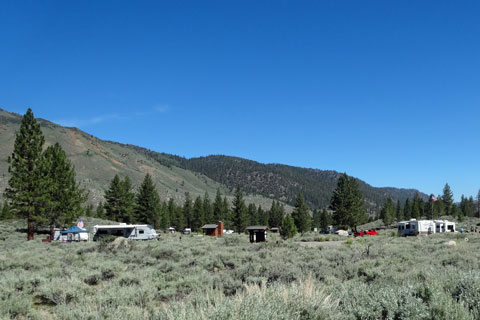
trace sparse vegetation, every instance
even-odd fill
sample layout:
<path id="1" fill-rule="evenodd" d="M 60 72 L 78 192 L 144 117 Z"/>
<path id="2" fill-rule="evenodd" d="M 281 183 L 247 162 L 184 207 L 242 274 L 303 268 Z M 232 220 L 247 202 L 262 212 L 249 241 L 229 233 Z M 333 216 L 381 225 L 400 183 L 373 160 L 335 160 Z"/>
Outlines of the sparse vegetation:
<path id="1" fill-rule="evenodd" d="M 133 242 L 127 240 L 80 243 L 43 243 L 39 240 L 24 241 L 24 220 L 11 220 L 0 223 L 0 313 L 6 318 L 57 319 L 118 319 L 147 318 L 170 319 L 248 319 L 252 318 L 273 319 L 478 319 L 480 312 L 477 301 L 480 288 L 480 234 L 437 234 L 432 236 L 403 238 L 390 236 L 391 230 L 384 231 L 377 237 L 346 240 L 334 235 L 328 236 L 331 241 L 321 241 L 327 237 L 307 233 L 282 242 L 278 235 L 269 233 L 269 243 L 250 244 L 246 235 L 233 235 L 220 238 L 197 236 L 183 237 L 167 234 L 159 241 Z M 84 221 L 88 229 L 95 224 L 109 222 L 88 218 Z M 445 245 L 450 241 L 456 241 L 456 246 Z M 473 217 L 467 223 L 479 223 Z"/>

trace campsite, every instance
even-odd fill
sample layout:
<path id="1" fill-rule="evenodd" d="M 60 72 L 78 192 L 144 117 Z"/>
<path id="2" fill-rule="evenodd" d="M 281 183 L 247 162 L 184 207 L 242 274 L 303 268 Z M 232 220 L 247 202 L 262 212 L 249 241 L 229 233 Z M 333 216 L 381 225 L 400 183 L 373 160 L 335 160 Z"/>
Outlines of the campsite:
<path id="1" fill-rule="evenodd" d="M 124 239 L 115 242 L 96 241 L 66 243 L 62 242 L 42 243 L 40 234 L 34 241 L 24 241 L 24 221 L 10 220 L 0 223 L 0 297 L 0 311 L 3 317 L 25 319 L 132 319 L 147 318 L 170 319 L 349 319 L 479 319 L 480 308 L 477 302 L 480 289 L 480 233 L 447 233 L 413 237 L 399 237 L 395 229 L 381 230 L 377 236 L 353 238 L 309 233 L 284 241 L 276 234 L 269 233 L 267 242 L 250 244 L 248 234 L 236 234 L 213 237 L 193 233 L 189 235 L 162 233 L 160 241 L 136 241 Z M 85 218 L 85 228 L 93 231 L 93 226 L 110 223 L 99 219 Z M 339 243 L 334 246 L 311 246 L 302 244 L 327 243 Z M 480 219 L 470 218 L 463 225 L 478 223 Z"/>

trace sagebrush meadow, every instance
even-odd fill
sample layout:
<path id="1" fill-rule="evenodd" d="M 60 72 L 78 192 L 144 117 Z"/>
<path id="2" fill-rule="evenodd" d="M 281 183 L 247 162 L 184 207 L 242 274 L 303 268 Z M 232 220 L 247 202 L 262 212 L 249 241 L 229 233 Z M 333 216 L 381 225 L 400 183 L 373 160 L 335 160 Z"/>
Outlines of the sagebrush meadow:
<path id="1" fill-rule="evenodd" d="M 126 240 L 112 242 L 62 243 L 43 243 L 38 240 L 24 241 L 24 221 L 11 219 L 0 224 L 0 313 L 4 318 L 36 319 L 254 319 L 479 319 L 480 306 L 477 302 L 480 297 L 480 235 L 475 233 L 463 234 L 457 233 L 405 238 L 397 237 L 395 231 L 382 231 L 379 236 L 368 238 L 351 238 L 346 241 L 338 236 L 321 236 L 311 233 L 285 241 L 269 233 L 268 243 L 250 244 L 247 235 L 230 235 L 218 238 L 195 235 L 164 234 L 159 241 L 134 242 Z M 103 221 L 95 219 L 86 219 L 86 228 Z"/>

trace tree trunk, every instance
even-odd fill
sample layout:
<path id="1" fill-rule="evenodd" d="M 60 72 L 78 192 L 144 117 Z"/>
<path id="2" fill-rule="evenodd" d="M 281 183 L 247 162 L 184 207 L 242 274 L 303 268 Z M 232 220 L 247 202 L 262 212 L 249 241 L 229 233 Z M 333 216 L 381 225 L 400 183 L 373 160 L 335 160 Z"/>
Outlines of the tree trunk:
<path id="1" fill-rule="evenodd" d="M 34 227 L 33 222 L 30 218 L 26 220 L 28 225 L 27 228 L 27 240 L 34 240 Z"/>
<path id="2" fill-rule="evenodd" d="M 53 223 L 50 227 L 50 241 L 53 241 L 54 239 L 54 234 L 55 234 L 54 230 L 54 226 Z"/>

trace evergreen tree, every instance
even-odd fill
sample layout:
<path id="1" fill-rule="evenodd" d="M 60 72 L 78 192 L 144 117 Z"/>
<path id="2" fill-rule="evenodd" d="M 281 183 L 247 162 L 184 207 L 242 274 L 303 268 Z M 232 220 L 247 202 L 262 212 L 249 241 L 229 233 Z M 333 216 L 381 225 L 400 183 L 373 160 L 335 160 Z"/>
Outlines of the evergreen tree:
<path id="1" fill-rule="evenodd" d="M 123 181 L 116 174 L 110 184 L 109 189 L 105 193 L 104 197 L 106 201 L 104 206 L 106 213 L 106 218 L 112 220 L 127 223 L 133 222 L 134 209 L 135 203 L 135 195 L 132 191 L 132 186 L 129 178 L 125 177 Z"/>
<path id="2" fill-rule="evenodd" d="M 34 117 L 32 110 L 29 108 L 22 119 L 20 128 L 16 135 L 13 153 L 8 159 L 10 177 L 8 186 L 5 191 L 6 198 L 10 200 L 10 206 L 12 211 L 18 216 L 26 218 L 27 222 L 27 240 L 34 240 L 34 222 L 42 220 L 41 213 L 41 205 L 37 195 L 43 193 L 39 185 L 41 181 L 39 176 L 38 167 L 42 152 L 42 147 L 45 140 L 39 125 Z"/>
<path id="3" fill-rule="evenodd" d="M 260 204 L 257 210 L 257 218 L 259 225 L 266 226 L 270 225 L 269 224 L 269 221 L 268 212 L 263 210 L 262 206 Z"/>
<path id="4" fill-rule="evenodd" d="M 213 208 L 208 192 L 205 192 L 204 198 L 203 201 L 203 209 L 204 219 L 204 223 L 209 223 L 218 222 L 219 220 L 214 219 L 214 215 Z"/>
<path id="5" fill-rule="evenodd" d="M 312 216 L 312 227 L 315 228 L 320 228 L 321 218 L 321 211 L 314 209 Z"/>
<path id="6" fill-rule="evenodd" d="M 160 230 L 164 230 L 166 229 L 171 225 L 170 218 L 169 210 L 168 205 L 165 201 L 162 201 L 160 207 L 159 221 L 159 225 L 158 228 L 162 229 Z"/>
<path id="7" fill-rule="evenodd" d="M 438 200 L 434 202 L 434 218 L 436 218 L 442 215 L 443 215 L 447 214 L 445 212 L 444 202 L 442 200 L 441 196 L 439 195 L 437 198 Z"/>
<path id="8" fill-rule="evenodd" d="M 395 218 L 395 210 L 393 201 L 389 196 L 385 202 L 383 207 L 380 213 L 380 217 L 383 221 L 386 226 L 390 225 L 394 220 Z"/>
<path id="9" fill-rule="evenodd" d="M 409 199 L 407 198 L 405 202 L 403 213 L 404 219 L 407 220 L 411 219 L 412 217 L 412 206 Z"/>
<path id="10" fill-rule="evenodd" d="M 198 196 L 195 200 L 193 206 L 193 217 L 192 226 L 191 226 L 194 231 L 200 231 L 202 226 L 204 225 L 204 207 L 203 202 L 200 196 Z"/>
<path id="11" fill-rule="evenodd" d="M 282 224 L 285 213 L 284 207 L 278 202 L 275 201 L 275 200 L 271 202 L 273 203 L 272 204 L 268 214 L 269 216 L 269 226 L 272 227 L 278 227 Z"/>
<path id="12" fill-rule="evenodd" d="M 422 201 L 417 192 L 414 196 L 412 203 L 411 212 L 411 217 L 416 219 L 420 219 L 422 215 L 423 211 L 423 199 Z"/>
<path id="13" fill-rule="evenodd" d="M 185 194 L 185 201 L 183 207 L 183 217 L 187 227 L 190 228 L 194 228 L 192 227 L 193 223 L 193 206 L 191 198 L 189 193 L 187 191 Z"/>
<path id="14" fill-rule="evenodd" d="M 39 174 L 41 177 L 42 194 L 41 199 L 44 220 L 50 227 L 50 236 L 53 240 L 55 227 L 64 226 L 73 222 L 83 212 L 82 205 L 86 199 L 85 191 L 76 182 L 74 167 L 67 158 L 66 154 L 59 144 L 57 143 L 46 149 L 42 156 L 39 166 Z"/>
<path id="15" fill-rule="evenodd" d="M 247 216 L 247 209 L 243 197 L 243 193 L 240 187 L 237 187 L 235 191 L 233 202 L 233 222 L 234 230 L 238 233 L 243 233 L 246 227 L 248 217 Z"/>
<path id="16" fill-rule="evenodd" d="M 309 209 L 305 202 L 303 195 L 299 193 L 296 199 L 295 205 L 294 209 L 292 213 L 292 217 L 294 221 L 296 227 L 299 232 L 303 233 L 311 231 L 311 218 L 309 214 Z"/>
<path id="17" fill-rule="evenodd" d="M 175 206 L 175 211 L 174 216 L 175 218 L 173 219 L 174 223 L 174 225 L 173 225 L 176 229 L 176 230 L 180 231 L 189 226 L 186 225 L 186 220 L 184 216 L 184 211 L 182 207 L 183 206 Z"/>
<path id="18" fill-rule="evenodd" d="M 402 209 L 400 200 L 397 200 L 396 211 L 396 220 L 399 221 L 403 220 L 404 216 L 403 215 L 403 211 Z"/>
<path id="19" fill-rule="evenodd" d="M 0 215 L 0 220 L 4 220 L 13 218 L 12 214 L 11 216 L 11 211 L 7 201 L 5 200 L 2 207 L 1 206 Z"/>
<path id="20" fill-rule="evenodd" d="M 156 228 L 159 226 L 160 218 L 160 208 L 161 202 L 155 185 L 150 174 L 146 174 L 142 183 L 139 188 L 138 193 L 136 196 L 136 200 L 135 213 L 136 221 L 143 223 L 149 224 Z"/>
<path id="21" fill-rule="evenodd" d="M 221 208 L 223 219 L 223 220 L 225 228 L 229 229 L 233 229 L 233 220 L 232 213 L 230 209 L 229 203 L 225 195 L 222 202 L 222 204 Z"/>
<path id="22" fill-rule="evenodd" d="M 281 228 L 280 233 L 283 238 L 286 239 L 294 237 L 297 233 L 297 229 L 295 225 L 294 220 L 290 215 L 286 215 L 283 219 L 282 223 L 281 224 Z"/>
<path id="23" fill-rule="evenodd" d="M 356 228 L 356 226 L 365 223 L 368 219 L 364 205 L 363 197 L 356 181 L 353 177 L 349 177 L 345 172 L 339 179 L 335 190 L 332 197 L 330 207 L 334 212 L 333 218 L 336 225 L 342 227 L 352 227 Z"/>
<path id="24" fill-rule="evenodd" d="M 218 187 L 217 190 L 215 198 L 213 205 L 213 219 L 216 221 L 223 221 L 225 224 L 224 217 L 224 213 L 222 209 L 222 196 Z"/>
<path id="25" fill-rule="evenodd" d="M 97 206 L 96 213 L 96 217 L 102 219 L 106 218 L 105 217 L 105 211 L 103 202 L 100 202 Z"/>
<path id="26" fill-rule="evenodd" d="M 256 225 L 258 224 L 257 215 L 257 209 L 255 205 L 256 204 L 250 203 L 247 208 L 247 212 L 248 220 L 247 225 Z"/>
<path id="27" fill-rule="evenodd" d="M 442 199 L 444 206 L 445 210 L 445 214 L 449 215 L 453 215 L 452 212 L 452 206 L 454 202 L 453 199 L 453 194 L 447 182 L 443 190 L 443 194 Z"/>
<path id="28" fill-rule="evenodd" d="M 323 209 L 320 213 L 320 225 L 319 225 L 322 230 L 325 230 L 332 224 L 333 220 L 332 215 L 325 209 Z"/>

